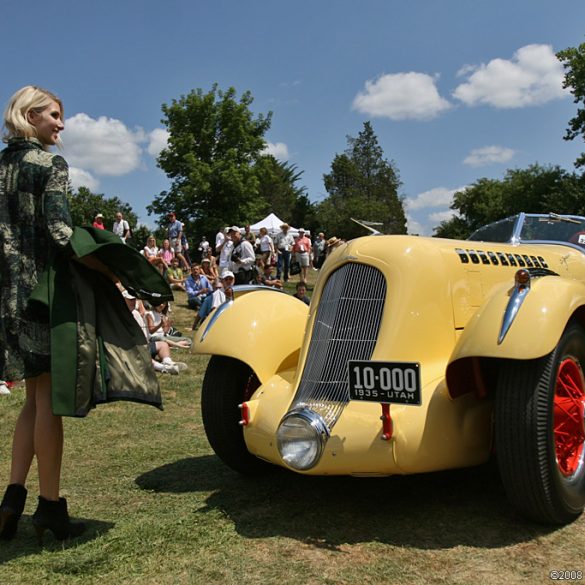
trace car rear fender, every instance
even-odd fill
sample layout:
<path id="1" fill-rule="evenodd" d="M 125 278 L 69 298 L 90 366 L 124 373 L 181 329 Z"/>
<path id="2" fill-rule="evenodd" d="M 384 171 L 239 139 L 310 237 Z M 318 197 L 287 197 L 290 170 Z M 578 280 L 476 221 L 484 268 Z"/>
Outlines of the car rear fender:
<path id="1" fill-rule="evenodd" d="M 195 336 L 193 347 L 195 353 L 204 354 L 221 355 L 235 358 L 249 365 L 262 383 L 278 371 L 294 367 L 298 361 L 310 307 L 301 301 L 279 291 L 267 288 L 240 296 L 233 302 L 220 305 L 201 325 Z"/>
<path id="2" fill-rule="evenodd" d="M 539 358 L 551 352 L 557 344 L 569 320 L 575 319 L 585 324 L 585 283 L 554 275 L 532 279 L 530 288 L 505 334 L 502 327 L 506 310 L 513 290 L 513 283 L 498 286 L 470 320 L 460 337 L 449 359 L 446 376 L 450 394 L 454 397 L 472 391 L 481 395 L 489 392 L 495 369 L 489 365 L 493 359 L 507 359 L 526 360 Z"/>

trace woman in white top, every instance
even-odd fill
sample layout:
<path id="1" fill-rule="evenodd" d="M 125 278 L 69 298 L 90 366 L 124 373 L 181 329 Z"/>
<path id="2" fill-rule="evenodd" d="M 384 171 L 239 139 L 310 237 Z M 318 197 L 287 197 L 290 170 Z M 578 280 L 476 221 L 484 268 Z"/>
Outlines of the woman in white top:
<path id="1" fill-rule="evenodd" d="M 159 255 L 159 250 L 156 244 L 156 240 L 154 236 L 149 236 L 146 243 L 142 253 L 148 260 L 148 261 L 159 269 L 161 273 L 165 271 L 168 267 L 167 263 Z"/>
<path id="2" fill-rule="evenodd" d="M 260 251 L 262 255 L 262 260 L 264 264 L 272 264 L 272 257 L 274 254 L 274 245 L 270 237 L 266 228 L 262 227 L 259 231 L 260 245 Z"/>

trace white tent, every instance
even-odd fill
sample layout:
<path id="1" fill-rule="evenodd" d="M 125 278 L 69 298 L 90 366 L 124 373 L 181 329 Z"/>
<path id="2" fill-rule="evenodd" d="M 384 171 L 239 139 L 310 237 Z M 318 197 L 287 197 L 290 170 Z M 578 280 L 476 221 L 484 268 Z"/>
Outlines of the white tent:
<path id="1" fill-rule="evenodd" d="M 256 234 L 259 232 L 260 228 L 265 227 L 268 231 L 269 235 L 273 236 L 281 231 L 281 227 L 285 222 L 277 217 L 274 213 L 270 213 L 270 214 L 260 221 L 250 226 L 250 230 Z M 298 235 L 298 229 L 291 226 L 289 232 L 294 236 Z"/>

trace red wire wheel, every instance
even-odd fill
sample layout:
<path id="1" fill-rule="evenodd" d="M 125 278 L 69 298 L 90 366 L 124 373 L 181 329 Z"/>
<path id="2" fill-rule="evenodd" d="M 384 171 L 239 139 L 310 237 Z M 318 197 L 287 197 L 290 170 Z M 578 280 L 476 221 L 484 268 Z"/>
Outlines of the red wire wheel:
<path id="1" fill-rule="evenodd" d="M 525 360 L 503 360 L 500 365 L 495 400 L 495 446 L 501 478 L 509 500 L 521 514 L 540 523 L 562 525 L 573 521 L 580 516 L 585 508 L 585 380 L 582 368 L 585 363 L 585 330 L 579 323 L 569 322 L 551 354 L 541 358 Z"/>
<path id="2" fill-rule="evenodd" d="M 581 369 L 575 361 L 570 357 L 561 362 L 559 367 L 556 382 L 553 406 L 554 410 L 553 421 L 553 428 L 556 458 L 557 464 L 561 473 L 568 478 L 576 473 L 582 460 L 585 441 L 585 386 Z"/>

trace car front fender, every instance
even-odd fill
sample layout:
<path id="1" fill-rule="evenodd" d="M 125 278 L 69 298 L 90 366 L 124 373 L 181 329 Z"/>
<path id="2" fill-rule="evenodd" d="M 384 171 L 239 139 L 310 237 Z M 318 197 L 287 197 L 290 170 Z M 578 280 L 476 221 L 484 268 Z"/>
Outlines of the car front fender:
<path id="1" fill-rule="evenodd" d="M 298 360 L 310 308 L 301 301 L 279 291 L 267 288 L 249 292 L 217 308 L 201 325 L 195 336 L 193 347 L 194 352 L 200 354 L 221 355 L 235 358 L 247 364 L 256 374 L 262 383 L 277 372 L 295 366 Z"/>

